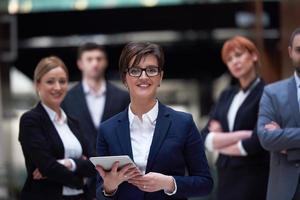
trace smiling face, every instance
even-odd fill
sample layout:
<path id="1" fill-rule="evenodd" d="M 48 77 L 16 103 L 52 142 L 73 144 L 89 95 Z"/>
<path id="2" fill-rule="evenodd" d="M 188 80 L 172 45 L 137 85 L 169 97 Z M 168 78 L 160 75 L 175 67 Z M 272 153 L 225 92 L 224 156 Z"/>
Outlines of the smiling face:
<path id="1" fill-rule="evenodd" d="M 156 98 L 157 87 L 158 88 L 159 87 L 162 80 L 163 75 L 163 71 L 160 72 L 157 76 L 149 77 L 147 75 L 145 71 L 143 71 L 140 77 L 136 77 L 130 76 L 128 72 L 126 73 L 125 80 L 125 85 L 128 87 L 131 99 L 144 99 L 151 100 Z M 142 68 L 140 69 L 145 69 L 148 67 L 158 67 L 158 63 L 157 59 L 154 55 L 148 54 L 150 55 L 145 55 L 135 67 Z M 130 67 L 134 67 L 131 65 L 133 65 L 135 57 L 129 63 Z"/>
<path id="2" fill-rule="evenodd" d="M 229 52 L 227 58 L 226 56 L 225 62 L 230 72 L 235 78 L 239 79 L 244 78 L 251 75 L 251 74 L 256 73 L 255 64 L 257 61 L 257 55 L 254 53 L 250 53 L 248 50 L 239 48 L 234 48 L 233 50 Z"/>
<path id="3" fill-rule="evenodd" d="M 40 98 L 43 103 L 54 110 L 55 110 L 60 107 L 60 105 L 64 98 L 66 94 L 68 85 L 68 80 L 66 72 L 64 71 L 62 67 L 57 67 L 53 69 L 52 69 L 43 75 L 40 80 L 36 82 L 36 88 L 38 92 Z"/>

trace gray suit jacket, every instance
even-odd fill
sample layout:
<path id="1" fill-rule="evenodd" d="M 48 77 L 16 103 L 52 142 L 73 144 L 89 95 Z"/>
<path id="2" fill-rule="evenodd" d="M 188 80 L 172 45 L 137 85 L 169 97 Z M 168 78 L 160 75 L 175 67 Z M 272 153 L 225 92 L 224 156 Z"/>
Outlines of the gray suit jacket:
<path id="1" fill-rule="evenodd" d="M 269 180 L 268 187 L 267 200 L 292 200 L 298 185 L 300 170 L 300 119 L 299 104 L 297 100 L 297 93 L 296 82 L 293 76 L 288 79 L 271 84 L 265 87 L 260 103 L 258 123 L 258 137 L 263 147 L 270 152 L 271 156 Z M 268 131 L 264 128 L 265 124 L 269 123 L 272 121 L 278 123 L 281 128 L 273 131 Z M 279 152 L 283 150 L 287 150 L 287 155 Z"/>

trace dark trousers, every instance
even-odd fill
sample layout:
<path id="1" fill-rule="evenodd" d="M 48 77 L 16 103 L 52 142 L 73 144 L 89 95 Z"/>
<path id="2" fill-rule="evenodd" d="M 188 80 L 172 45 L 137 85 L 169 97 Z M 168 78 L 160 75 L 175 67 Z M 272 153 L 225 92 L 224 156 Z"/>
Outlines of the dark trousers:
<path id="1" fill-rule="evenodd" d="M 217 200 L 265 200 L 266 196 L 268 180 L 268 167 L 260 166 L 242 166 L 244 167 L 230 168 L 218 168 L 218 177 L 217 196 Z"/>

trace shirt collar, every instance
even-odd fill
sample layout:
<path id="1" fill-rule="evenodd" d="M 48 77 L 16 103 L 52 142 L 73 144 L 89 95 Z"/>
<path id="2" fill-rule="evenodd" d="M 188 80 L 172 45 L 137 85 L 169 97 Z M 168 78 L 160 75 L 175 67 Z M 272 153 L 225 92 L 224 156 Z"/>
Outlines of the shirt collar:
<path id="1" fill-rule="evenodd" d="M 158 104 L 159 106 L 157 99 L 156 102 L 152 109 L 146 113 L 142 115 L 142 119 L 144 120 L 147 119 L 151 122 L 150 123 L 154 125 L 156 121 L 158 114 L 159 108 Z M 135 118 L 138 118 L 138 116 L 137 116 L 132 112 L 131 107 L 131 103 L 129 106 L 128 112 L 129 122 L 130 126 L 131 126 Z"/>
<path id="2" fill-rule="evenodd" d="M 101 96 L 105 94 L 106 90 L 106 83 L 104 79 L 101 83 L 101 86 L 99 90 L 97 91 L 92 90 L 89 86 L 85 80 L 82 81 L 83 90 L 85 94 L 91 94 L 97 96 Z"/>
<path id="3" fill-rule="evenodd" d="M 294 75 L 297 87 L 298 89 L 300 86 L 300 78 L 297 74 L 296 70 L 294 73 Z"/>
<path id="4" fill-rule="evenodd" d="M 54 122 L 59 123 L 57 124 L 62 124 L 66 123 L 67 119 L 67 117 L 65 113 L 62 109 L 60 109 L 61 111 L 61 118 L 58 118 L 58 117 L 55 111 L 53 110 L 49 107 L 43 103 L 42 104 L 42 105 L 46 111 L 48 115 L 49 116 L 51 121 Z"/>
<path id="5" fill-rule="evenodd" d="M 252 81 L 251 81 L 249 85 L 245 88 L 242 88 L 242 91 L 245 93 L 252 90 L 255 86 L 259 83 L 260 79 L 261 78 L 257 77 Z"/>

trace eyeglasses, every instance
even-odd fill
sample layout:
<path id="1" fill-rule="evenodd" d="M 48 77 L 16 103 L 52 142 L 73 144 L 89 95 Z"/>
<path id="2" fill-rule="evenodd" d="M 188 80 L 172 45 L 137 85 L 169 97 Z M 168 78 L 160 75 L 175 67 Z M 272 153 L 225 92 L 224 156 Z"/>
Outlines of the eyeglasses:
<path id="1" fill-rule="evenodd" d="M 129 75 L 133 77 L 140 77 L 142 74 L 144 70 L 145 72 L 148 77 L 152 77 L 156 76 L 160 74 L 161 70 L 159 67 L 155 66 L 147 66 L 146 68 L 134 67 L 127 68 L 126 73 L 127 71 Z"/>

